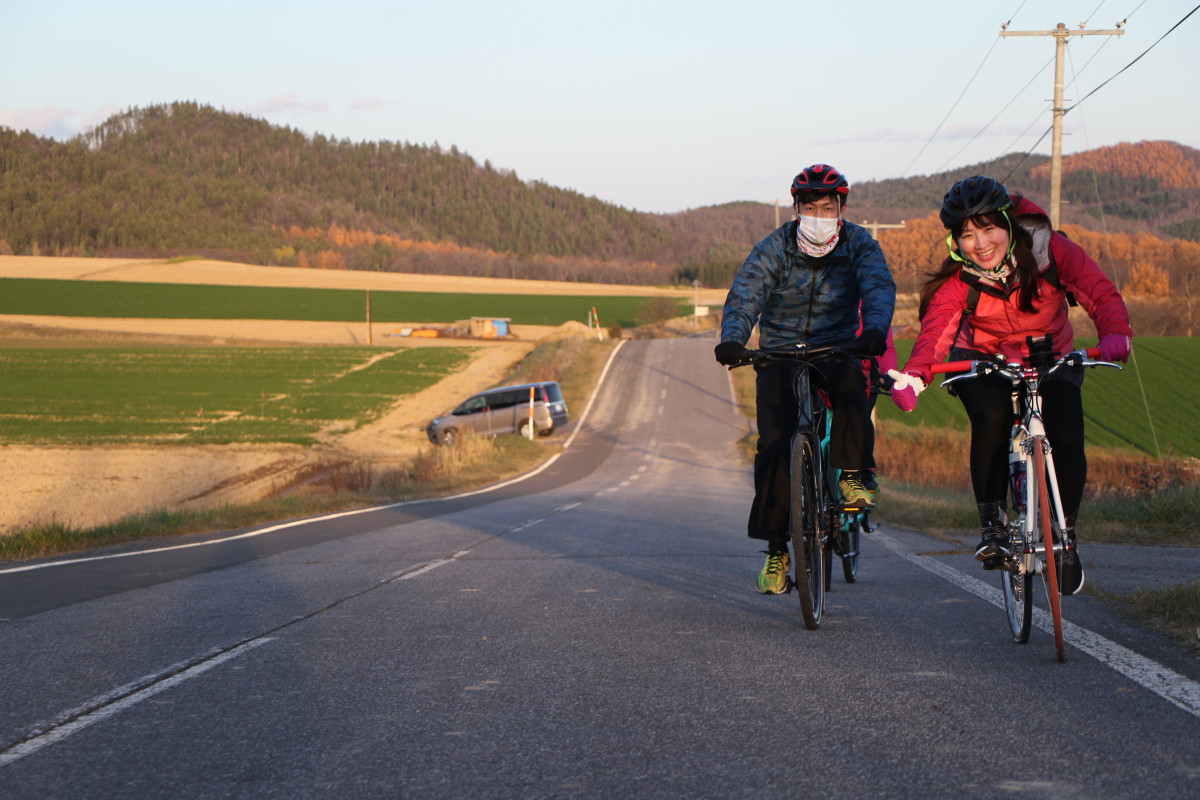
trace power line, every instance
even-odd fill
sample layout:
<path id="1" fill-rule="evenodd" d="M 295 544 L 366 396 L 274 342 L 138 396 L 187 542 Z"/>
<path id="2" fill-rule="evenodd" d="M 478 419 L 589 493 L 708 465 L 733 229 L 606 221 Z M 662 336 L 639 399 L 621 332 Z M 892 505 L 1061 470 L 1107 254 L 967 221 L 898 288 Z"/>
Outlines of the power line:
<path id="1" fill-rule="evenodd" d="M 1064 110 L 1064 114 L 1072 110 L 1109 83 L 1136 63 L 1153 49 L 1181 25 L 1198 10 L 1200 10 L 1200 5 L 1197 5 L 1141 54 L 1111 77 L 1106 80 L 1074 104 Z"/>
<path id="2" fill-rule="evenodd" d="M 1137 359 L 1136 352 L 1131 352 L 1130 359 L 1137 380 L 1155 449 L 1155 456 L 1162 458 L 1153 417 L 1145 390 L 1144 382 Z M 1096 169 L 1090 169 L 1092 182 L 1099 212 L 1102 230 L 1106 237 L 1109 232 L 1107 226 L 1107 218 L 1104 212 L 1104 206 L 1099 187 Z M 1120 290 L 1120 281 L 1115 266 L 1112 262 L 1111 253 L 1103 247 L 1096 257 L 1098 262 L 1102 258 L 1108 261 L 1114 285 Z M 1090 143 L 1085 123 L 1081 113 L 1080 122 L 1084 137 L 1085 143 L 1090 150 Z M 1077 77 L 1074 72 L 1073 62 L 1071 62 L 1073 78 Z"/>
<path id="3" fill-rule="evenodd" d="M 996 115 L 990 120 L 969 140 L 956 152 L 945 161 L 935 172 L 940 172 L 952 161 L 974 142 L 999 118 L 1044 71 L 1048 67 L 1055 61 L 1052 56 L 1030 79 Z"/>
<path id="4" fill-rule="evenodd" d="M 998 44 L 997 39 L 986 53 L 964 88 L 949 110 L 914 157 L 901 173 L 901 177 L 906 176 L 912 167 L 925 151 L 953 113 L 969 89 Z M 1000 27 L 1007 28 L 1028 0 L 1023 0 L 1015 11 L 1009 15 L 1009 19 Z"/>

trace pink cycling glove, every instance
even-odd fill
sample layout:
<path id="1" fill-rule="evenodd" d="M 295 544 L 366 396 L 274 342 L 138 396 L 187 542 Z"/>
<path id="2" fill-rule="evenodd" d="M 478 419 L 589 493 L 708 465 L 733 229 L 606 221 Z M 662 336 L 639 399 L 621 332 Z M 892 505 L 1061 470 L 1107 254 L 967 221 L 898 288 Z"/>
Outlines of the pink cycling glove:
<path id="1" fill-rule="evenodd" d="M 914 410 L 917 404 L 919 394 L 926 388 L 924 381 L 913 375 L 895 370 L 889 370 L 888 375 L 892 377 L 895 382 L 891 391 L 891 397 L 897 407 L 906 412 L 910 412 Z"/>
<path id="2" fill-rule="evenodd" d="M 1100 358 L 1104 361 L 1113 362 L 1117 361 L 1127 362 L 1131 353 L 1131 337 L 1123 334 L 1109 334 L 1100 338 L 1099 343 Z"/>

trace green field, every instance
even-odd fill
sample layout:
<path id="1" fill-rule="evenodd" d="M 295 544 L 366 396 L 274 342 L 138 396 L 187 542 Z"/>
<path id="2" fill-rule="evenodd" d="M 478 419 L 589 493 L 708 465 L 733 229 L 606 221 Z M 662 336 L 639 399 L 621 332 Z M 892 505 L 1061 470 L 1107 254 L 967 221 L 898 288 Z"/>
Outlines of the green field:
<path id="1" fill-rule="evenodd" d="M 1197 366 L 1200 362 L 1200 338 L 1143 338 L 1135 340 L 1136 365 L 1132 360 L 1119 371 L 1107 367 L 1088 370 L 1083 389 L 1087 442 L 1093 445 L 1137 450 L 1152 455 L 1200 456 L 1200 428 L 1197 424 Z M 908 424 L 967 429 L 967 420 L 961 404 L 936 382 L 921 396 L 917 409 L 911 414 L 902 413 L 890 402 L 878 403 L 879 418 Z M 912 348 L 912 340 L 896 341 L 900 364 L 904 364 Z M 1095 340 L 1078 339 L 1076 347 L 1095 346 Z"/>
<path id="2" fill-rule="evenodd" d="M 362 347 L 304 348 L 265 349 L 233 348 L 0 348 L 0 442 L 43 444 L 163 443 L 189 444 L 311 442 L 320 430 L 333 424 L 350 430 L 375 419 L 400 397 L 425 389 L 463 365 L 469 358 L 469 348 L 414 348 L 384 351 Z"/>
<path id="3" fill-rule="evenodd" d="M 366 320 L 366 291 L 304 288 L 262 287 L 0 278 L 0 314 L 132 318 L 300 320 L 349 322 Z M 510 318 L 514 324 L 557 326 L 571 320 L 584 321 L 594 306 L 603 326 L 633 327 L 648 321 L 647 311 L 663 307 L 663 298 L 646 297 L 511 295 L 454 293 L 426 293 L 372 290 L 369 297 L 373 322 L 448 323 L 476 316 Z M 687 312 L 691 303 L 682 300 L 666 300 L 678 315 Z"/>

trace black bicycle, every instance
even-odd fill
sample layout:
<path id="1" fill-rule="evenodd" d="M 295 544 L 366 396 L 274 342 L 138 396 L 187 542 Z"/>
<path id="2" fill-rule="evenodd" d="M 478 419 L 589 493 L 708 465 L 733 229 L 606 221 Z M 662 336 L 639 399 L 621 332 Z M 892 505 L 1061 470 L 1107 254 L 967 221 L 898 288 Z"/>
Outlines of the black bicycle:
<path id="1" fill-rule="evenodd" d="M 730 367 L 770 363 L 786 363 L 798 365 L 793 383 L 797 400 L 797 429 L 791 441 L 789 461 L 790 479 L 790 531 L 794 569 L 790 580 L 797 590 L 806 628 L 818 629 L 822 617 L 831 555 L 825 556 L 828 547 L 844 557 L 852 556 L 851 567 L 845 567 L 848 581 L 857 571 L 857 534 L 851 549 L 848 537 L 840 536 L 843 513 L 865 512 L 866 508 L 847 507 L 836 501 L 836 481 L 830 482 L 826 451 L 822 446 L 828 422 L 825 406 L 815 403 L 811 374 L 815 362 L 830 358 L 858 359 L 862 357 L 837 347 L 816 347 L 800 344 L 788 349 L 748 350 L 747 361 Z"/>

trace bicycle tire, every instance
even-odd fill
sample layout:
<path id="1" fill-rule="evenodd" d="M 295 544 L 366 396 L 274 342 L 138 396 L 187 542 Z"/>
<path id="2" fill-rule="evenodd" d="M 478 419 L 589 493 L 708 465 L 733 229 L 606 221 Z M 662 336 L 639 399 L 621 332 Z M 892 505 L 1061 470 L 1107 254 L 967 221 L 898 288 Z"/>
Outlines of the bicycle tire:
<path id="1" fill-rule="evenodd" d="M 819 506 L 821 496 L 816 469 L 817 463 L 812 438 L 799 433 L 793 439 L 791 457 L 791 483 L 790 512 L 792 532 L 794 575 L 793 581 L 798 593 L 805 627 L 815 631 L 819 626 L 823 610 L 825 582 L 824 575 L 824 559 L 820 518 L 822 512 Z"/>
<path id="2" fill-rule="evenodd" d="M 844 577 L 847 583 L 855 583 L 858 567 L 861 526 L 861 519 L 860 515 L 855 515 L 844 535 L 843 542 L 842 569 Z"/>
<path id="3" fill-rule="evenodd" d="M 1012 557 L 1000 577 L 1005 611 L 1013 641 L 1025 645 L 1029 640 L 1031 629 L 1033 601 L 1032 597 L 1033 573 L 1027 568 L 1029 564 L 1027 553 L 1029 549 L 1025 534 L 1026 519 L 1018 510 L 1026 506 L 1025 480 L 1010 482 L 1010 506 L 1019 517 L 1008 522 L 1009 546 Z M 1028 475 L 1028 468 L 1022 465 L 1024 472 Z"/>
<path id="4" fill-rule="evenodd" d="M 1004 599 L 1004 605 L 1013 641 L 1020 644 L 1027 644 L 1030 635 L 1032 616 L 1032 595 L 1033 581 L 1032 574 L 1024 568 L 1024 558 L 1020 549 L 1014 549 L 1014 556 L 1001 575 L 1001 586 Z M 1014 540 L 1010 546 L 1023 549 L 1023 536 L 1019 542 Z"/>
<path id="5" fill-rule="evenodd" d="M 834 554 L 833 542 L 826 542 L 823 547 L 823 563 L 824 591 L 828 593 L 831 589 L 833 566 L 832 561 Z"/>
<path id="6" fill-rule="evenodd" d="M 1035 530 L 1039 531 L 1045 548 L 1044 552 L 1045 582 L 1053 623 L 1056 654 L 1058 662 L 1065 662 L 1065 644 L 1062 625 L 1059 584 L 1054 554 L 1054 539 L 1051 520 L 1045 463 L 1045 455 L 1040 445 L 1033 448 L 1034 461 L 1036 502 L 1030 510 L 1033 514 L 1035 507 L 1037 516 Z"/>

